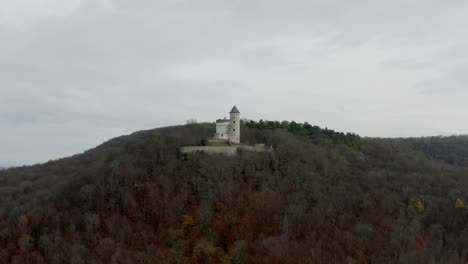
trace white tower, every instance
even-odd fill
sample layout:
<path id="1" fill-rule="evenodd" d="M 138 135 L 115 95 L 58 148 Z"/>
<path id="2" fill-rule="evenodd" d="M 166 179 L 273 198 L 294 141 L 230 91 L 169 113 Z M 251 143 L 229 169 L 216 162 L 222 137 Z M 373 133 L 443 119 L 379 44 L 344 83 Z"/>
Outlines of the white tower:
<path id="1" fill-rule="evenodd" d="M 230 112 L 230 125 L 229 130 L 230 128 L 229 135 L 229 140 L 231 143 L 238 144 L 240 143 L 240 111 L 238 110 L 236 106 L 234 106 Z"/>

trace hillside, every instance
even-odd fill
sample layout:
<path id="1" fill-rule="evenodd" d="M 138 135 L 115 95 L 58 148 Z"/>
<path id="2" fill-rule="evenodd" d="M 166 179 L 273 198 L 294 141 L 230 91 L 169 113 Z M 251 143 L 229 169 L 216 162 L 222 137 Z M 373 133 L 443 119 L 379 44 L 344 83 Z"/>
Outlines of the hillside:
<path id="1" fill-rule="evenodd" d="M 395 139 L 364 138 L 298 123 L 261 121 L 245 123 L 241 127 L 243 143 L 265 143 L 274 147 L 273 153 L 258 153 L 242 152 L 234 157 L 202 155 L 185 156 L 178 153 L 179 146 L 198 144 L 214 132 L 213 124 L 195 124 L 144 131 L 113 139 L 82 154 L 34 166 L 8 169 L 0 172 L 0 263 L 309 263 L 463 263 L 468 260 L 468 194 L 468 137 L 446 137 Z"/>

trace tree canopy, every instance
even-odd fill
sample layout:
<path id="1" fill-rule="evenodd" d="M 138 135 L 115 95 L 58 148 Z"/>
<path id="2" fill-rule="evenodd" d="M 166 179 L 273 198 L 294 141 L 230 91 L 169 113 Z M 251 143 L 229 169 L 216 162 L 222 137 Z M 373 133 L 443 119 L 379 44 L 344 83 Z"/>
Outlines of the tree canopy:
<path id="1" fill-rule="evenodd" d="M 275 150 L 267 153 L 240 152 L 236 157 L 198 154 L 187 157 L 179 154 L 179 146 L 199 144 L 214 133 L 214 124 L 195 123 L 140 132 L 113 139 L 93 149 L 79 155 L 34 166 L 8 169 L 0 172 L 0 263 L 464 263 L 468 258 L 468 162 L 468 139 L 464 137 L 447 137 L 395 139 L 363 138 L 351 133 L 342 133 L 304 123 L 271 121 L 247 122 L 242 123 L 242 142 L 248 144 L 265 143 Z"/>

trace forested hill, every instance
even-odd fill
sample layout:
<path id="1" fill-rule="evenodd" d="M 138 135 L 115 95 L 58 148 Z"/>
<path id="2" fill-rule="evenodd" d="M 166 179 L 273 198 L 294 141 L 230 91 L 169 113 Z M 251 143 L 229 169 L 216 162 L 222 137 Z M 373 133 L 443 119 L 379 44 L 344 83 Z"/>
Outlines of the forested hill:
<path id="1" fill-rule="evenodd" d="M 242 152 L 233 157 L 203 155 L 183 156 L 177 151 L 181 145 L 199 144 L 214 133 L 214 124 L 195 124 L 144 131 L 113 139 L 96 148 L 75 156 L 30 167 L 12 168 L 0 172 L 0 263 L 306 263 L 465 263 L 468 259 L 468 172 L 468 137 L 389 139 L 366 138 L 293 122 L 245 122 L 241 127 L 243 143 L 266 143 L 275 149 L 270 153 Z"/>

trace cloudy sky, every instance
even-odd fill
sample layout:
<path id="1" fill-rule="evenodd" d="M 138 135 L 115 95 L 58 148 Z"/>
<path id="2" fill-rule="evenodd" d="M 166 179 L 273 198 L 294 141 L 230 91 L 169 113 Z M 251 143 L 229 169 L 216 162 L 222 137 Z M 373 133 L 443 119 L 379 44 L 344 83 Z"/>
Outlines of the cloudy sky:
<path id="1" fill-rule="evenodd" d="M 468 134 L 468 1 L 412 0 L 355 0 L 277 0 L 66 0 L 0 0 L 0 165 L 32 164 L 81 152 L 113 137 L 139 130 L 184 123 L 189 117 L 208 122 L 225 116 L 234 103 L 240 108 L 242 117 L 253 119 L 294 120 L 370 136 L 388 137 Z"/>

